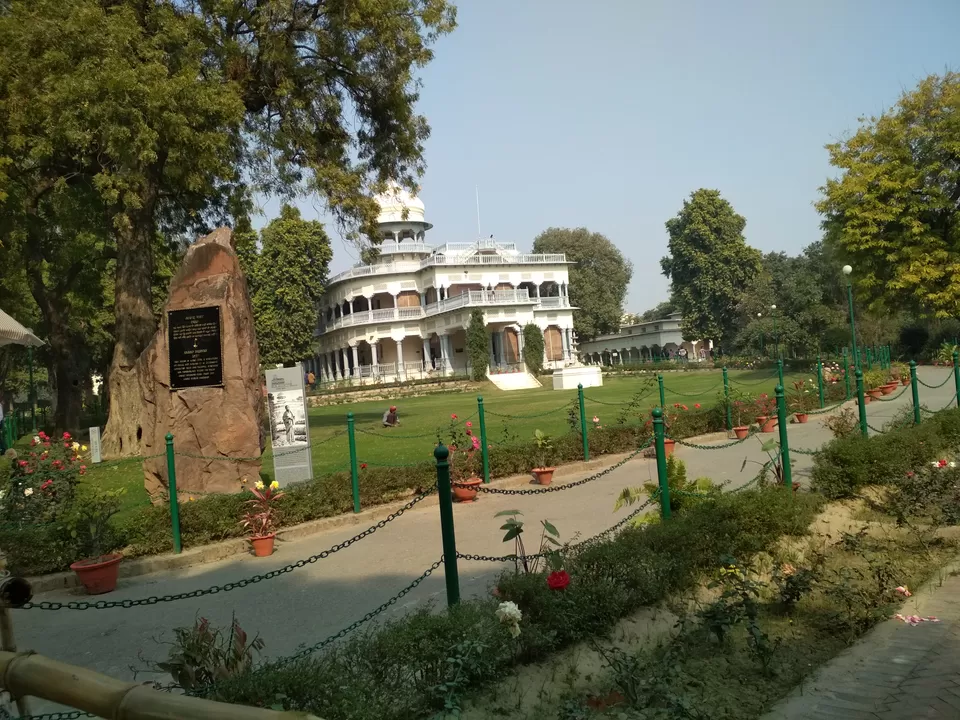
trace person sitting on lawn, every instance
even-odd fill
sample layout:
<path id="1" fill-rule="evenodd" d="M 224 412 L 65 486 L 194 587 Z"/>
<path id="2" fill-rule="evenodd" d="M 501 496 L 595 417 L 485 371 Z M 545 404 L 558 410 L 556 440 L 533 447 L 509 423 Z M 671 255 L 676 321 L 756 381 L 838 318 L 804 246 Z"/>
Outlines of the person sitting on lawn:
<path id="1" fill-rule="evenodd" d="M 384 413 L 382 421 L 384 427 L 396 427 L 400 425 L 396 406 L 390 406 L 388 410 Z"/>

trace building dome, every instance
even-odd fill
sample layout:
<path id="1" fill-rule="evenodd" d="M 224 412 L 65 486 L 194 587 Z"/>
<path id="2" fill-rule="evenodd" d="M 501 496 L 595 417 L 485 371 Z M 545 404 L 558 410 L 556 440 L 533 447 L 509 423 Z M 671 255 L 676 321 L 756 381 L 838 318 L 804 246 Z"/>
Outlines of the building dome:
<path id="1" fill-rule="evenodd" d="M 425 210 L 424 203 L 417 197 L 409 193 L 406 189 L 401 187 L 398 183 L 391 181 L 386 191 L 375 197 L 381 209 L 378 218 L 378 224 L 395 223 L 417 223 L 424 224 L 428 230 L 430 225 L 425 222 Z M 406 210 L 406 217 L 403 216 Z"/>

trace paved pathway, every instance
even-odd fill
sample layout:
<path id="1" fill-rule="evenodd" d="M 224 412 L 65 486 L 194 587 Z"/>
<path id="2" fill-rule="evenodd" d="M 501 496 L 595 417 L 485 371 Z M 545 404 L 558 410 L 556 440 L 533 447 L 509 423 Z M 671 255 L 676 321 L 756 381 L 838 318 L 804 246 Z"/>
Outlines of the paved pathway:
<path id="1" fill-rule="evenodd" d="M 960 576 L 950 575 L 941 584 L 934 582 L 916 594 L 904 605 L 901 614 L 938 617 L 940 623 L 924 622 L 913 627 L 895 619 L 882 623 L 852 647 L 819 670 L 814 676 L 765 716 L 762 720 L 885 720 L 960 719 Z"/>
<path id="2" fill-rule="evenodd" d="M 142 607 L 76 611 L 15 611 L 14 620 L 19 646 L 73 664 L 86 666 L 119 678 L 130 678 L 140 652 L 151 659 L 164 656 L 167 649 L 152 642 L 163 635 L 169 640 L 172 628 L 192 624 L 198 614 L 221 626 L 228 625 L 233 612 L 246 631 L 263 636 L 266 656 L 288 655 L 304 644 L 312 644 L 344 628 L 404 588 L 441 556 L 438 510 L 434 507 L 417 507 L 372 536 L 328 558 L 276 578 L 227 593 Z M 567 491 L 525 496 L 484 495 L 479 502 L 455 507 L 457 546 L 461 554 L 504 555 L 513 549 L 502 543 L 501 520 L 493 516 L 504 509 L 521 509 L 532 531 L 543 517 L 554 522 L 564 539 L 590 536 L 612 525 L 630 510 L 613 513 L 614 502 L 623 487 L 638 485 L 655 477 L 655 462 L 638 458 L 600 479 Z M 167 595 L 226 583 L 283 566 L 347 539 L 360 531 L 355 525 L 282 544 L 271 558 L 258 559 L 242 556 L 203 566 L 122 580 L 110 600 Z M 688 477 L 708 476 L 718 482 L 729 480 L 731 489 L 749 481 L 756 475 L 756 464 L 740 471 L 744 459 L 765 460 L 757 438 L 722 450 L 698 450 L 682 447 L 676 452 L 687 464 Z M 503 564 L 460 561 L 461 594 L 466 598 L 486 593 Z M 425 601 L 441 603 L 444 596 L 441 569 L 380 617 L 393 617 Z M 813 449 L 831 438 L 817 416 L 806 425 L 790 425 L 790 446 Z M 871 423 L 879 428 L 897 409 L 909 404 L 909 390 L 894 402 L 874 403 L 867 407 Z M 922 403 L 939 410 L 953 395 L 952 382 L 938 390 L 922 389 Z M 803 481 L 813 463 L 809 456 L 793 455 L 794 479 Z M 37 599 L 63 601 L 83 599 L 76 590 L 46 593 Z M 921 369 L 921 377 L 932 384 L 947 376 L 947 369 Z M 528 544 L 537 543 L 531 531 Z"/>

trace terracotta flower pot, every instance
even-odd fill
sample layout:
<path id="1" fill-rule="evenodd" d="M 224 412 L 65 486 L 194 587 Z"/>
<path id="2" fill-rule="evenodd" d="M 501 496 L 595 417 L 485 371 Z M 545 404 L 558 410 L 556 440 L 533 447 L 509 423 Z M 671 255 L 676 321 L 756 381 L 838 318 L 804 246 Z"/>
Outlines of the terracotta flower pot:
<path id="1" fill-rule="evenodd" d="M 869 405 L 872 399 L 870 395 L 868 394 L 864 394 L 864 405 Z"/>
<path id="2" fill-rule="evenodd" d="M 797 422 L 801 424 L 804 424 L 808 422 L 808 413 L 803 413 L 797 412 L 795 415 Z"/>
<path id="3" fill-rule="evenodd" d="M 888 383 L 880 388 L 881 391 L 884 396 L 892 394 L 897 386 L 897 383 Z"/>
<path id="4" fill-rule="evenodd" d="M 910 379 L 908 378 L 903 378 L 902 377 L 901 382 L 903 386 L 908 386 L 910 383 Z"/>
<path id="5" fill-rule="evenodd" d="M 749 433 L 749 427 L 745 426 L 738 426 L 733 428 L 736 438 L 741 440 L 746 438 Z"/>
<path id="6" fill-rule="evenodd" d="M 760 430 L 763 433 L 773 433 L 777 427 L 778 421 L 776 417 L 770 417 L 765 419 L 764 423 L 761 425 Z"/>
<path id="7" fill-rule="evenodd" d="M 555 467 L 544 467 L 542 468 L 534 468 L 532 471 L 540 485 L 550 485 L 552 481 L 553 475 L 556 469 Z"/>
<path id="8" fill-rule="evenodd" d="M 482 483 L 482 479 L 473 477 L 463 481 L 452 483 L 454 497 L 457 502 L 466 503 L 472 502 L 476 499 L 478 492 L 477 487 Z"/>
<path id="9" fill-rule="evenodd" d="M 755 418 L 756 424 L 760 427 L 762 427 L 767 420 L 767 416 L 758 416 Z"/>
<path id="10" fill-rule="evenodd" d="M 114 590 L 118 579 L 119 565 L 123 556 L 119 554 L 110 554 L 95 558 L 81 560 L 73 563 L 70 567 L 76 574 L 86 590 L 87 594 L 94 595 L 107 593 Z"/>
<path id="11" fill-rule="evenodd" d="M 670 457 L 674 452 L 676 444 L 675 440 L 669 438 L 665 438 L 664 441 L 665 457 Z"/>
<path id="12" fill-rule="evenodd" d="M 256 557 L 267 557 L 273 554 L 274 548 L 275 534 L 273 533 L 263 536 L 254 536 L 249 539 L 251 543 Z"/>
<path id="13" fill-rule="evenodd" d="M 867 394 L 874 400 L 879 399 L 883 392 L 882 388 L 875 388 L 867 390 Z"/>

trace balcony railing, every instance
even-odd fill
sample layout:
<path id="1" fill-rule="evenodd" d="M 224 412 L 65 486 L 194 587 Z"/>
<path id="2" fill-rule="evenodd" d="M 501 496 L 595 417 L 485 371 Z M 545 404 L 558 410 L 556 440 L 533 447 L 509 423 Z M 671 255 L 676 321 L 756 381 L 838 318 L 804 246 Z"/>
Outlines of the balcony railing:
<path id="1" fill-rule="evenodd" d="M 413 273 L 429 267 L 446 266 L 491 266 L 545 264 L 561 264 L 567 262 L 564 253 L 543 254 L 489 255 L 473 255 L 450 253 L 436 253 L 418 261 L 402 261 L 358 266 L 342 272 L 330 278 L 327 282 L 328 287 L 340 281 L 358 277 L 406 273 Z"/>
<path id="2" fill-rule="evenodd" d="M 536 306 L 546 300 L 561 300 L 566 302 L 568 298 L 532 298 L 524 288 L 511 290 L 469 291 L 422 307 L 418 306 L 361 311 L 337 318 L 326 324 L 319 331 L 323 333 L 341 328 L 365 324 L 397 320 L 420 319 L 463 307 L 511 305 Z M 567 305 L 554 304 L 549 307 L 566 307 Z"/>
<path id="3" fill-rule="evenodd" d="M 537 309 L 546 309 L 565 308 L 570 307 L 569 297 L 564 296 L 556 296 L 552 297 L 540 297 Z"/>

